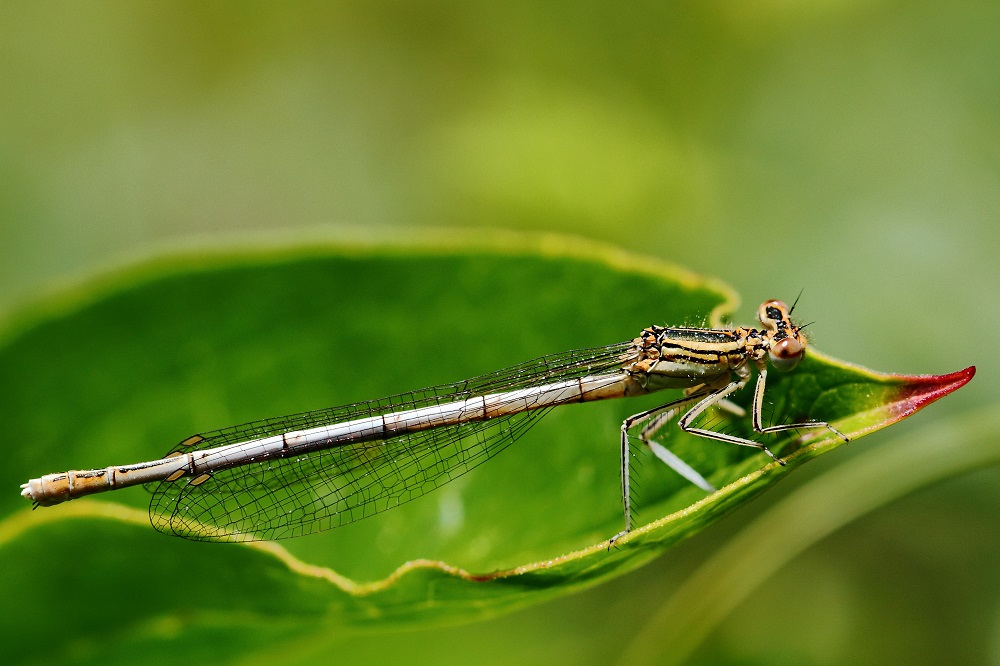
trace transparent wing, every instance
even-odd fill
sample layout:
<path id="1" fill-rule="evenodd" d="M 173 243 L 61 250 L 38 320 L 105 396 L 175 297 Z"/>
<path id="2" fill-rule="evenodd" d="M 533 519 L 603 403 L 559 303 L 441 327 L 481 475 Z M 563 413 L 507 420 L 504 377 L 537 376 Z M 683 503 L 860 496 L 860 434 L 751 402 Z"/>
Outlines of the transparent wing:
<path id="1" fill-rule="evenodd" d="M 282 539 L 329 529 L 379 513 L 421 496 L 481 464 L 513 442 L 548 410 L 538 409 L 491 419 L 409 433 L 381 441 L 359 442 L 287 457 L 276 457 L 213 472 L 207 479 L 181 478 L 156 484 L 150 507 L 151 522 L 157 530 L 191 539 L 237 541 Z M 171 452 L 206 449 L 300 429 L 404 410 L 446 403 L 488 393 L 498 393 L 615 369 L 635 356 L 628 342 L 614 345 L 547 356 L 480 377 L 382 399 L 255 422 L 193 436 Z"/>
<path id="2" fill-rule="evenodd" d="M 250 541 L 288 538 L 330 529 L 391 509 L 437 488 L 489 459 L 515 440 L 544 413 L 543 409 L 498 419 L 424 431 L 387 440 L 321 450 L 295 457 L 258 462 L 217 472 L 200 485 L 162 482 L 153 495 L 150 514 L 155 529 L 194 540 Z"/>
<path id="3" fill-rule="evenodd" d="M 457 383 L 440 385 L 379 399 L 285 416 L 265 419 L 198 434 L 188 438 L 171 448 L 166 457 L 177 454 L 229 445 L 278 434 L 399 411 L 443 404 L 490 393 L 496 393 L 534 386 L 558 380 L 575 378 L 619 367 L 635 358 L 636 353 L 631 342 L 593 348 L 575 350 L 542 357 L 492 373 L 471 378 Z"/>

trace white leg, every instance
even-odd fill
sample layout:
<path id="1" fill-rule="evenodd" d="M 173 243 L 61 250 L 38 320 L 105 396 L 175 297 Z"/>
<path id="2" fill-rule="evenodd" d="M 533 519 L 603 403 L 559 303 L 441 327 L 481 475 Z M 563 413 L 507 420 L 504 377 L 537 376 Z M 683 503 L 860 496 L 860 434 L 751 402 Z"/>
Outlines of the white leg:
<path id="1" fill-rule="evenodd" d="M 700 474 L 679 457 L 657 441 L 653 440 L 651 436 L 672 420 L 680 412 L 677 405 L 651 419 L 642 429 L 638 436 L 639 440 L 648 446 L 657 458 L 663 462 L 680 475 L 708 494 L 718 490 Z"/>
<path id="2" fill-rule="evenodd" d="M 760 368 L 756 385 L 752 410 L 752 426 L 755 431 L 761 433 L 770 433 L 803 428 L 827 428 L 846 442 L 850 441 L 848 437 L 826 422 L 816 421 L 763 427 L 762 422 L 761 407 L 765 388 L 767 372 L 766 368 Z"/>
<path id="3" fill-rule="evenodd" d="M 659 427 L 673 416 L 679 406 L 699 399 L 704 395 L 704 390 L 700 391 L 663 405 L 631 416 L 623 421 L 621 428 L 620 448 L 621 460 L 621 487 L 625 524 L 625 529 L 611 538 L 609 547 L 619 538 L 631 531 L 631 512 L 629 479 L 630 459 L 628 436 L 628 430 L 638 424 L 645 422 L 662 413 L 670 414 L 668 418 L 664 419 L 656 418 L 654 421 Z M 692 468 L 691 470 L 694 474 L 701 478 Z M 702 478 L 705 484 L 711 486 Z"/>
<path id="4" fill-rule="evenodd" d="M 785 465 L 783 461 L 778 458 L 762 443 L 728 434 L 716 432 L 710 430 L 690 427 L 690 423 L 706 409 L 712 405 L 721 401 L 731 394 L 745 386 L 749 379 L 749 375 L 739 377 L 722 388 L 710 394 L 702 399 L 690 410 L 682 416 L 678 423 L 679 427 L 687 432 L 707 438 L 759 449 L 763 451 L 780 464 Z M 759 418 L 758 405 L 755 404 L 755 410 L 756 418 Z"/>

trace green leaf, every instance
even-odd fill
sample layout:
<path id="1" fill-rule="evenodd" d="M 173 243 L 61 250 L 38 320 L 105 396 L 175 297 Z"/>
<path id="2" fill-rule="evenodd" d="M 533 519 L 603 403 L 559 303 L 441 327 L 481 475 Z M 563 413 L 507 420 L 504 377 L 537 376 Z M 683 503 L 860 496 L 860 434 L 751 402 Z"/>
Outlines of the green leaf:
<path id="1" fill-rule="evenodd" d="M 995 403 L 942 420 L 938 420 L 915 434 L 892 438 L 867 455 L 854 458 L 804 484 L 757 517 L 706 560 L 664 602 L 663 606 L 651 616 L 619 657 L 619 664 L 679 664 L 712 661 L 711 657 L 692 660 L 692 654 L 733 611 L 759 587 L 801 553 L 856 519 L 920 489 L 959 475 L 1000 463 L 1000 411 Z"/>
<path id="2" fill-rule="evenodd" d="M 669 266 L 567 239 L 510 237 L 496 243 L 444 243 L 436 247 L 318 246 L 177 256 L 144 263 L 45 301 L 6 324 L 0 355 L 8 463 L 0 472 L 0 567 L 0 597 L 17 602 L 17 621 L 6 623 L 2 637 L 7 653 L 28 661 L 53 630 L 66 641 L 46 648 L 45 658 L 105 658 L 109 639 L 123 657 L 134 649 L 177 657 L 179 641 L 202 660 L 337 627 L 396 626 L 473 620 L 590 586 L 639 566 L 769 487 L 803 462 L 843 444 L 825 428 L 773 437 L 768 445 L 788 462 L 783 468 L 756 450 L 693 438 L 670 426 L 657 437 L 721 489 L 708 497 L 641 450 L 636 450 L 639 527 L 609 550 L 607 539 L 621 529 L 617 435 L 622 418 L 666 400 L 660 395 L 557 409 L 501 456 L 430 495 L 369 520 L 279 544 L 217 545 L 171 539 L 152 531 L 144 512 L 149 495 L 138 488 L 31 512 L 14 489 L 38 474 L 153 459 L 190 433 L 270 416 L 363 400 L 488 372 L 546 353 L 631 339 L 649 324 L 718 325 L 737 300 L 726 287 Z M 969 381 L 974 369 L 940 377 L 881 375 L 812 353 L 793 373 L 769 375 L 767 417 L 777 423 L 823 418 L 855 439 L 900 419 Z M 728 432 L 750 431 L 748 421 L 718 412 L 706 417 Z"/>

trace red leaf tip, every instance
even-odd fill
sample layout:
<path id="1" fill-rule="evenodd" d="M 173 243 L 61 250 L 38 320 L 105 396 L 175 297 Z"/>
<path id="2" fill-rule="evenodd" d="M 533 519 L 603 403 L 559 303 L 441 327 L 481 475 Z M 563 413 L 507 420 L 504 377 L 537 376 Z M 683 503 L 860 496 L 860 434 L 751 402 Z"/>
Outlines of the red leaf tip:
<path id="1" fill-rule="evenodd" d="M 902 418 L 917 411 L 927 405 L 956 390 L 966 384 L 975 376 L 976 370 L 975 366 L 970 366 L 962 370 L 944 375 L 931 375 L 901 376 L 902 380 L 897 404 L 900 408 L 895 416 Z"/>

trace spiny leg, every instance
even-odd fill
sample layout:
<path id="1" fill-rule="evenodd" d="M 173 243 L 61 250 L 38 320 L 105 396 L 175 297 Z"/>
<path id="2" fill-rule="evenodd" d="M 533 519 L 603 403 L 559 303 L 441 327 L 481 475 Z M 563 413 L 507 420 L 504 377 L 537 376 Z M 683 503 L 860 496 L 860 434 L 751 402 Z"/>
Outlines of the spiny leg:
<path id="1" fill-rule="evenodd" d="M 709 407 L 714 405 L 741 416 L 746 414 L 744 410 L 728 400 L 728 396 L 745 387 L 749 380 L 749 369 L 722 388 L 705 394 L 709 389 L 703 386 L 694 387 L 689 395 L 656 408 L 634 415 L 623 422 L 621 431 L 622 489 L 625 514 L 625 529 L 610 539 L 609 546 L 631 530 L 631 511 L 629 493 L 629 455 L 627 431 L 636 424 L 652 419 L 640 432 L 639 439 L 648 445 L 660 459 L 700 487 L 699 483 L 686 474 L 682 469 L 686 468 L 711 487 L 700 475 L 666 448 L 649 438 L 649 434 L 653 433 L 675 416 L 680 406 L 697 399 L 698 403 L 681 417 L 677 425 L 686 432 L 711 439 L 759 449 L 781 465 L 787 464 L 767 448 L 765 444 L 748 439 L 705 429 L 691 427 L 690 423 Z M 754 430 L 763 434 L 795 429 L 825 427 L 848 443 L 849 438 L 831 425 L 820 421 L 764 427 L 762 423 L 761 408 L 766 382 L 766 368 L 760 368 L 752 408 L 752 425 Z M 680 468 L 674 465 L 679 462 Z"/>
<path id="2" fill-rule="evenodd" d="M 752 410 L 752 426 L 755 431 L 761 433 L 771 433 L 804 428 L 818 428 L 825 427 L 842 439 L 845 443 L 850 441 L 848 437 L 828 423 L 819 421 L 763 427 L 762 422 L 762 415 L 761 410 L 765 388 L 767 372 L 766 368 L 760 368 L 755 388 Z"/>
<path id="3" fill-rule="evenodd" d="M 679 407 L 675 406 L 651 419 L 641 430 L 637 438 L 651 449 L 656 457 L 680 475 L 708 494 L 718 490 L 699 473 L 678 456 L 657 441 L 653 440 L 651 436 L 672 420 L 680 411 Z"/>
<path id="4" fill-rule="evenodd" d="M 762 443 L 751 440 L 709 430 L 690 427 L 690 422 L 708 407 L 719 403 L 729 395 L 746 385 L 749 379 L 749 374 L 738 378 L 722 389 L 706 397 L 682 417 L 678 424 L 686 432 L 717 440 L 760 449 L 781 465 L 786 463 L 773 453 Z M 826 427 L 847 442 L 848 438 L 832 426 L 824 422 L 814 422 L 782 425 L 766 427 L 762 425 L 761 409 L 766 382 L 766 368 L 760 368 L 756 385 L 752 409 L 752 424 L 755 431 L 763 434 L 803 428 Z"/>
<path id="5" fill-rule="evenodd" d="M 633 415 L 624 420 L 621 427 L 621 437 L 620 441 L 621 451 L 621 486 L 625 523 L 625 529 L 611 538 L 609 542 L 609 548 L 620 538 L 631 530 L 631 511 L 629 481 L 630 455 L 628 437 L 628 431 L 636 425 L 647 421 L 661 413 L 675 411 L 678 406 L 703 398 L 706 390 L 702 387 L 695 387 L 695 392 L 660 406 Z M 693 469 L 690 471 L 697 475 Z"/>
<path id="6" fill-rule="evenodd" d="M 680 475 L 708 494 L 718 490 L 682 459 L 660 443 L 652 439 L 652 435 L 672 420 L 680 412 L 679 405 L 675 406 L 651 418 L 638 434 L 638 439 L 649 447 L 656 457 Z M 742 418 L 746 415 L 746 411 L 741 407 L 726 399 L 722 399 L 715 403 L 721 409 Z M 696 393 L 705 394 L 706 390 L 703 384 L 685 390 L 685 395 L 689 397 Z"/>
<path id="7" fill-rule="evenodd" d="M 679 427 L 686 432 L 707 438 L 759 449 L 763 451 L 782 466 L 786 463 L 776 456 L 762 443 L 728 434 L 700 428 L 691 427 L 690 423 L 709 407 L 722 401 L 728 396 L 742 388 L 748 383 L 749 373 L 739 377 L 722 388 L 713 392 L 702 399 L 690 410 L 682 416 L 678 423 Z M 755 414 L 759 415 L 759 405 L 755 404 Z"/>

